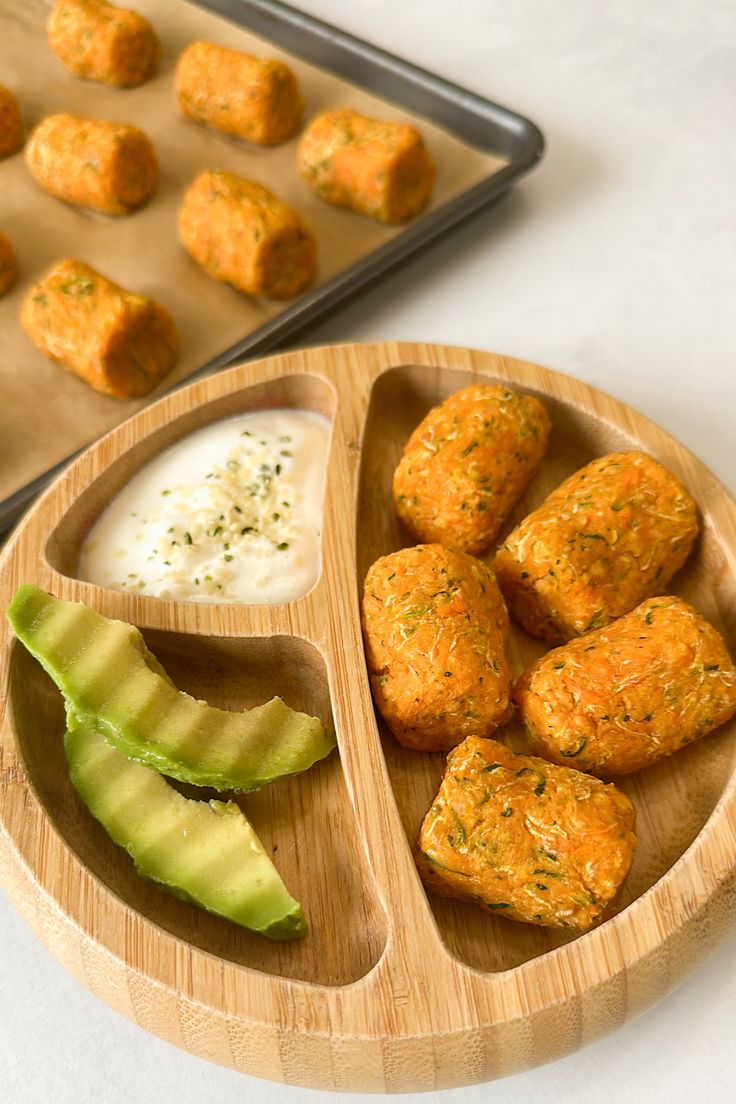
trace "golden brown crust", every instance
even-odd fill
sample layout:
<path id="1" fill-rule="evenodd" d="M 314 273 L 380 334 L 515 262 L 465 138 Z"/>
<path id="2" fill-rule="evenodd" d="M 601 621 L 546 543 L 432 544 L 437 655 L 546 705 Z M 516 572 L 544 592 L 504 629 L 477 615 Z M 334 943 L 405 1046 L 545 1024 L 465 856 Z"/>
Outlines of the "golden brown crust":
<path id="1" fill-rule="evenodd" d="M 286 65 L 277 60 L 257 58 L 206 42 L 194 42 L 179 57 L 176 70 L 176 96 L 182 112 L 198 123 L 212 127 L 231 136 L 261 145 L 279 144 L 291 137 L 299 127 L 303 111 L 303 101 L 296 77 Z"/>
<path id="2" fill-rule="evenodd" d="M 176 361 L 178 341 L 174 323 L 163 307 L 151 300 L 121 288 L 80 261 L 65 260 L 56 264 L 32 287 L 22 306 L 21 321 L 28 334 L 40 350 L 57 361 L 97 390 L 117 398 L 134 398 L 147 394 L 171 369 Z"/>
<path id="3" fill-rule="evenodd" d="M 347 108 L 322 114 L 311 121 L 300 139 L 297 156 L 299 172 L 316 193 L 328 202 L 387 223 L 402 222 L 419 213 L 427 204 L 436 176 L 436 170 L 420 133 L 407 124 L 371 119 Z"/>
<path id="4" fill-rule="evenodd" d="M 13 285 L 16 275 L 16 259 L 14 250 L 12 245 L 6 236 L 0 231 L 0 297 L 4 296 Z"/>
<path id="5" fill-rule="evenodd" d="M 421 545 L 384 556 L 372 565 L 365 580 L 362 604 L 363 627 L 370 680 L 376 706 L 398 740 L 406 747 L 428 751 L 451 748 L 470 733 L 489 734 L 508 717 L 511 675 L 505 654 L 509 618 L 491 570 L 475 558 L 434 545 Z"/>
<path id="6" fill-rule="evenodd" d="M 103 120 L 92 120 L 66 114 L 46 117 L 34 130 L 28 143 L 25 156 L 29 169 L 40 186 L 60 200 L 110 215 L 124 215 L 141 206 L 152 196 L 158 181 L 158 164 L 152 144 L 143 132 L 131 125 Z"/>
<path id="7" fill-rule="evenodd" d="M 142 84 L 156 72 L 160 62 L 161 48 L 159 39 L 150 23 L 138 13 L 98 0 L 57 0 L 47 20 L 47 34 L 50 49 L 64 65 L 78 77 L 118 87 L 133 87 Z"/>
<path id="8" fill-rule="evenodd" d="M 687 559 L 698 531 L 697 508 L 692 498 L 673 474 L 645 453 L 631 451 L 599 457 L 567 479 L 509 535 L 495 556 L 494 568 L 512 616 L 530 633 L 554 645 L 606 624 L 632 610 L 642 600 L 665 590 L 671 578 Z"/>
<path id="9" fill-rule="evenodd" d="M 501 385 L 474 384 L 460 391 L 429 412 L 410 437 L 393 477 L 393 500 L 395 510 L 410 533 L 418 540 L 438 543 L 476 555 L 482 552 L 495 540 L 501 525 L 525 490 L 545 452 L 550 430 L 549 418 L 542 404 L 535 397 L 519 394 Z"/>
<path id="10" fill-rule="evenodd" d="M 4 86 L 0 86 L 0 159 L 17 152 L 23 145 L 23 128 L 20 110 L 16 99 L 12 92 Z"/>
<path id="11" fill-rule="evenodd" d="M 531 924 L 586 930 L 601 920 L 617 895 L 630 868 L 635 845 L 635 811 L 629 799 L 614 787 L 573 769 L 553 766 L 539 758 L 517 755 L 496 741 L 470 737 L 450 753 L 440 790 L 423 823 L 416 852 L 417 865 L 425 886 L 439 895 L 472 900 L 497 915 Z"/>
<path id="12" fill-rule="evenodd" d="M 286 299 L 300 292 L 313 280 L 316 269 L 316 243 L 312 233 L 298 214 L 261 185 L 228 172 L 204 172 L 198 176 L 187 191 L 179 212 L 178 225 L 180 240 L 191 256 L 208 274 L 249 294 Z"/>
<path id="13" fill-rule="evenodd" d="M 736 669 L 718 632 L 692 607 L 676 597 L 651 598 L 610 626 L 591 633 L 545 655 L 525 672 L 515 687 L 515 698 L 535 752 L 548 759 L 609 777 L 643 769 L 729 720 L 736 712 Z"/>

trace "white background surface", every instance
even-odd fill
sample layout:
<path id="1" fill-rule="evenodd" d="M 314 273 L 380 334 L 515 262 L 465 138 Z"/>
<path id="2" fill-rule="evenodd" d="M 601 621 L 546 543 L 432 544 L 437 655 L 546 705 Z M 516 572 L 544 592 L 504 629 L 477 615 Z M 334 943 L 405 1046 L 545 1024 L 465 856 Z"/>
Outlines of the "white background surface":
<path id="1" fill-rule="evenodd" d="M 609 4 L 571 0 L 301 0 L 302 8 L 535 119 L 547 136 L 548 152 L 540 167 L 515 192 L 309 334 L 308 344 L 345 340 L 413 339 L 475 346 L 536 361 L 593 383 L 650 416 L 691 448 L 735 491 L 736 341 L 734 299 L 736 145 L 732 126 L 736 89 L 736 4 L 727 0 L 622 0 Z M 61 969 L 0 895 L 0 1098 L 4 1103 L 191 1104 L 213 1100 L 287 1104 L 323 1104 L 336 1096 L 268 1084 L 203 1062 L 154 1038 L 109 1010 Z M 663 1004 L 613 1035 L 555 1064 L 490 1085 L 396 1100 L 576 1104 L 691 1104 L 735 1104 L 733 1029 L 736 1018 L 736 917 L 733 933 L 701 969 Z"/>

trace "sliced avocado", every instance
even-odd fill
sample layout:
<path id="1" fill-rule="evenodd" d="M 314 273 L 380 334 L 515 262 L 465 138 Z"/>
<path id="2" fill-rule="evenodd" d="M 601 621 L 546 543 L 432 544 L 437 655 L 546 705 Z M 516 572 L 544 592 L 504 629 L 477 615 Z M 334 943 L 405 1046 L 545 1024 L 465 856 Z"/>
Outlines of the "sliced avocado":
<path id="1" fill-rule="evenodd" d="M 61 600 L 29 584 L 19 587 L 6 612 L 17 636 L 48 673 L 66 698 L 68 728 L 84 725 L 98 731 L 127 757 L 180 780 L 221 790 L 252 791 L 283 777 L 303 771 L 330 753 L 335 745 L 318 718 L 291 710 L 278 696 L 258 707 L 238 713 L 218 709 L 177 690 L 147 648 L 138 629 L 124 622 L 108 619 L 83 604 Z"/>
<path id="2" fill-rule="evenodd" d="M 273 940 L 292 940 L 307 934 L 307 926 L 300 904 L 291 897 L 254 830 L 238 806 L 232 802 L 192 800 L 183 796 L 155 771 L 129 760 L 94 729 L 81 723 L 66 733 L 64 741 L 72 782 L 84 803 L 116 843 L 127 849 L 139 873 L 162 884 L 175 895 Z"/>

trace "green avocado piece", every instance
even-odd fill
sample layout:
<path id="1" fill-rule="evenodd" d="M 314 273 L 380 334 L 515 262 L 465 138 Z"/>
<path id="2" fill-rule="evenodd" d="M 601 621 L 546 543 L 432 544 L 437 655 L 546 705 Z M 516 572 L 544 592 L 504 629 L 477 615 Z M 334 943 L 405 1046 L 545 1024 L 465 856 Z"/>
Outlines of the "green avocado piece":
<path id="1" fill-rule="evenodd" d="M 318 718 L 291 710 L 278 696 L 255 708 L 238 713 L 217 709 L 178 690 L 146 647 L 140 632 L 132 625 L 104 617 L 83 604 L 61 600 L 29 584 L 19 587 L 6 612 L 17 637 L 43 666 L 65 697 L 69 729 L 81 724 L 101 733 L 110 743 L 129 758 L 179 780 L 223 790 L 250 791 L 306 769 L 329 754 L 335 745 Z"/>
<path id="2" fill-rule="evenodd" d="M 139 873 L 162 884 L 175 895 L 273 940 L 292 940 L 307 934 L 307 926 L 300 904 L 291 897 L 266 851 L 239 806 L 232 802 L 192 800 L 183 796 L 155 771 L 129 760 L 93 728 L 81 723 L 65 734 L 64 744 L 73 783 L 83 802 L 116 843 L 127 849 Z"/>

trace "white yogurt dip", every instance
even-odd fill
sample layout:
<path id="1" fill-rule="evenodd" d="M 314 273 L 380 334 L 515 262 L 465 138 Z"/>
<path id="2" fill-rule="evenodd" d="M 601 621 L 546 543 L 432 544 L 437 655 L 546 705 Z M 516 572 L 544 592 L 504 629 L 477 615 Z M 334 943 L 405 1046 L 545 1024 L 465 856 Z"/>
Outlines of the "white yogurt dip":
<path id="1" fill-rule="evenodd" d="M 315 584 L 321 569 L 321 525 L 330 423 L 319 414 L 288 409 L 258 411 L 217 422 L 182 439 L 139 471 L 105 510 L 91 530 L 80 554 L 79 577 L 83 580 L 122 591 L 183 600 L 253 604 L 288 603 L 304 594 Z"/>

